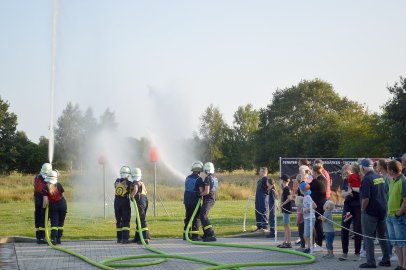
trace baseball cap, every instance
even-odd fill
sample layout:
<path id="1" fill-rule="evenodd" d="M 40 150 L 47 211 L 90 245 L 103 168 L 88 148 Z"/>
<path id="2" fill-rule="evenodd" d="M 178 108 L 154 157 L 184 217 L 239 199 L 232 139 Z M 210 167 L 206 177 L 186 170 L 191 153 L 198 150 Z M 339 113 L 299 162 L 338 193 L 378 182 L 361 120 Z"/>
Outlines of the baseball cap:
<path id="1" fill-rule="evenodd" d="M 373 167 L 373 163 L 371 159 L 365 158 L 366 159 L 362 159 L 360 163 L 361 166 L 364 167 L 371 167 L 371 168 Z"/>

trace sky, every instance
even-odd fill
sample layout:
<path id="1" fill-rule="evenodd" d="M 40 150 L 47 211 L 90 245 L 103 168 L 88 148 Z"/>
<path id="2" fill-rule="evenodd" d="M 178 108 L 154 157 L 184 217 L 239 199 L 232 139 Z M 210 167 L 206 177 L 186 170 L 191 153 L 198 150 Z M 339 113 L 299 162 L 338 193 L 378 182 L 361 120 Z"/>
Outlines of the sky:
<path id="1" fill-rule="evenodd" d="M 382 106 L 390 97 L 386 87 L 394 84 L 402 76 L 406 76 L 406 15 L 406 1 L 343 0 L 339 1 L 256 1 L 220 0 L 192 1 L 60 0 L 56 28 L 56 84 L 54 100 L 54 124 L 69 101 L 79 105 L 83 111 L 91 106 L 97 118 L 108 108 L 115 113 L 119 132 L 138 138 L 153 133 L 190 138 L 199 127 L 199 117 L 211 103 L 220 109 L 228 124 L 232 124 L 233 114 L 238 107 L 251 103 L 257 110 L 271 103 L 273 91 L 296 85 L 302 80 L 322 79 L 332 84 L 338 94 L 366 105 L 370 111 L 380 112 Z M 11 111 L 18 116 L 18 130 L 25 131 L 30 140 L 38 142 L 40 136 L 49 136 L 51 93 L 51 42 L 53 2 L 49 0 L 0 0 L 0 97 L 9 102 Z"/>

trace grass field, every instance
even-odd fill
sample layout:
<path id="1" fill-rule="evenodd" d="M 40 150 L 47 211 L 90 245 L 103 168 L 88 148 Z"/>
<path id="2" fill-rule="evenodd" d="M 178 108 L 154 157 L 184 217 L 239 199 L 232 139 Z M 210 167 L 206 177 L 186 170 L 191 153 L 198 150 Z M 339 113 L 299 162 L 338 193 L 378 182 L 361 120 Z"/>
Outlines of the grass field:
<path id="1" fill-rule="evenodd" d="M 103 205 L 92 205 L 80 203 L 68 202 L 68 214 L 65 223 L 65 239 L 113 239 L 115 236 L 115 225 L 114 212 L 111 205 L 107 205 L 106 220 L 104 220 Z M 166 202 L 157 204 L 156 217 L 153 217 L 153 209 L 151 204 L 148 210 L 147 219 L 149 229 L 152 237 L 181 237 L 183 230 L 184 208 L 182 202 L 176 201 L 168 201 Z M 34 208 L 33 203 L 25 202 L 19 202 L 15 203 L 4 203 L 0 204 L 0 237 L 9 236 L 21 236 L 34 237 L 34 221 L 33 216 Z M 214 227 L 215 231 L 218 236 L 225 236 L 239 234 L 243 232 L 243 226 L 244 212 L 248 201 L 241 200 L 235 201 L 217 201 L 209 216 Z M 246 231 L 252 231 L 256 228 L 253 205 L 252 202 L 248 207 L 246 225 Z M 133 215 L 131 221 L 132 236 L 134 234 L 135 216 Z M 295 215 L 292 215 L 291 224 L 294 231 L 296 228 L 295 224 L 296 222 Z M 281 219 L 279 216 L 278 221 L 278 231 L 282 231 Z M 340 219 L 337 215 L 336 220 Z"/>
<path id="2" fill-rule="evenodd" d="M 225 236 L 243 233 L 243 225 L 245 209 L 247 208 L 246 231 L 255 231 L 255 217 L 254 202 L 255 188 L 258 176 L 251 172 L 240 172 L 242 173 L 224 174 L 219 175 L 220 183 L 217 195 L 218 200 L 210 213 L 209 217 L 218 236 Z M 66 239 L 113 239 L 115 235 L 115 223 L 114 212 L 111 199 L 107 201 L 106 212 L 106 220 L 104 219 L 103 194 L 100 199 L 100 190 L 95 191 L 94 186 L 91 193 L 99 195 L 99 200 L 92 200 L 87 196 L 89 191 L 85 188 L 78 190 L 73 183 L 78 181 L 75 176 L 62 173 L 59 181 L 63 184 L 68 205 L 68 214 L 64 226 Z M 0 237 L 9 236 L 22 236 L 35 237 L 34 225 L 33 175 L 23 176 L 15 174 L 7 177 L 0 177 Z M 152 187 L 149 183 L 147 187 L 149 194 L 149 207 L 147 215 L 148 226 L 152 237 L 181 237 L 183 232 L 184 207 L 182 202 L 183 196 L 183 184 L 170 185 L 158 185 L 159 196 L 157 200 L 156 217 L 153 216 L 153 204 Z M 291 221 L 292 229 L 296 230 L 296 222 L 295 215 L 292 215 Z M 135 220 L 134 214 L 131 220 L 132 235 L 134 234 Z M 252 201 L 247 205 L 249 195 Z M 282 226 L 278 226 L 278 231 L 282 231 Z M 280 217 L 277 224 L 281 224 Z M 334 217 L 338 220 L 341 217 Z"/>

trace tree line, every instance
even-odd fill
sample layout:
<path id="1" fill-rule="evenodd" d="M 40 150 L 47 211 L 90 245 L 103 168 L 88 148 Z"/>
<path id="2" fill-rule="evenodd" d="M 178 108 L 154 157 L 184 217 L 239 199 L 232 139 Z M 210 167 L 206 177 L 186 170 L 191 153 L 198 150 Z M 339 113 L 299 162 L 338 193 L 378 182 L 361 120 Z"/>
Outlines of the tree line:
<path id="1" fill-rule="evenodd" d="M 382 106 L 382 113 L 370 112 L 365 105 L 340 96 L 329 82 L 318 79 L 301 81 L 296 85 L 283 89 L 278 89 L 273 93 L 270 103 L 264 108 L 257 110 L 250 104 L 238 107 L 233 116 L 233 124 L 226 123 L 219 108 L 210 103 L 200 118 L 200 129 L 190 138 L 185 140 L 185 145 L 191 146 L 202 160 L 212 160 L 218 169 L 225 171 L 250 170 L 265 165 L 273 171 L 278 170 L 278 157 L 374 157 L 399 156 L 406 151 L 406 78 L 400 77 L 399 81 L 387 88 L 392 97 Z M 93 139 L 93 135 L 104 129 L 113 130 L 118 128 L 114 112 L 108 109 L 97 119 L 90 107 L 83 112 L 78 105 L 69 102 L 58 119 L 55 131 L 55 152 L 54 163 L 60 168 L 72 170 L 86 166 L 83 162 L 87 143 Z M 44 161 L 48 160 L 48 138 L 42 137 L 37 145 L 28 139 L 24 131 L 17 131 L 17 116 L 9 110 L 9 103 L 0 98 L 0 173 L 5 174 L 15 171 L 23 173 L 35 173 Z M 126 138 L 129 145 L 133 149 L 136 160 L 142 159 L 152 143 L 145 138 Z"/>

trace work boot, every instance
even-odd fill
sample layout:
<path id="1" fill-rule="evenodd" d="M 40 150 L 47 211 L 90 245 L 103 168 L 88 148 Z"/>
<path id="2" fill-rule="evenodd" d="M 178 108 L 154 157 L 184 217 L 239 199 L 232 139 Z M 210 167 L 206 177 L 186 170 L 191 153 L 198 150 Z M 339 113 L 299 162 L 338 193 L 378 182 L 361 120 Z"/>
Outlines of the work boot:
<path id="1" fill-rule="evenodd" d="M 213 242 L 217 241 L 216 237 L 214 236 L 207 236 L 203 238 L 203 242 Z"/>
<path id="2" fill-rule="evenodd" d="M 53 245 L 57 245 L 56 238 L 52 238 L 51 241 L 51 242 Z"/>
<path id="3" fill-rule="evenodd" d="M 192 235 L 190 238 L 191 241 L 199 241 L 200 240 L 198 235 Z"/>
<path id="4" fill-rule="evenodd" d="M 123 244 L 128 244 L 131 242 L 127 239 L 124 239 L 120 242 Z"/>
<path id="5" fill-rule="evenodd" d="M 61 244 L 61 239 L 62 238 L 58 237 L 57 236 L 56 241 L 57 244 Z"/>

